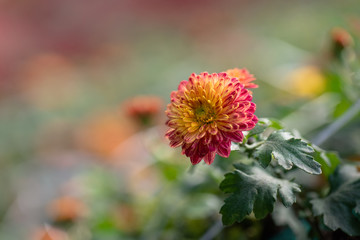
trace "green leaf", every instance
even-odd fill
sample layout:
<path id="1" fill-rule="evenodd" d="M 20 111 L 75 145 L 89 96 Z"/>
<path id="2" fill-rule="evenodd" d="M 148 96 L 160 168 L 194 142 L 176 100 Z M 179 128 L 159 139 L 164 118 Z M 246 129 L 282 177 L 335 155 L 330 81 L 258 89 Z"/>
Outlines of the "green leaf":
<path id="1" fill-rule="evenodd" d="M 327 177 L 334 173 L 334 172 L 337 167 L 341 162 L 340 158 L 338 156 L 335 152 L 327 152 L 314 145 L 311 146 L 315 149 L 314 159 L 321 164 L 322 173 Z"/>
<path id="2" fill-rule="evenodd" d="M 322 199 L 315 199 L 311 201 L 313 211 L 315 216 L 323 216 L 323 220 L 325 225 L 334 231 L 340 228 L 344 232 L 351 236 L 360 236 L 360 221 L 359 217 L 360 209 L 360 173 L 356 171 L 355 167 L 347 165 L 337 168 L 333 175 L 330 176 L 330 184 L 331 186 L 329 195 Z"/>
<path id="3" fill-rule="evenodd" d="M 277 120 L 274 119 L 260 118 L 258 122 L 255 127 L 251 130 L 249 132 L 247 136 L 245 137 L 249 138 L 249 137 L 263 133 L 267 128 L 273 128 L 277 130 L 283 129 L 283 127 L 281 123 Z"/>
<path id="4" fill-rule="evenodd" d="M 235 221 L 240 222 L 248 215 L 252 212 L 254 212 L 256 218 L 260 219 L 265 217 L 267 214 L 272 212 L 278 195 L 278 193 L 284 205 L 287 207 L 291 206 L 296 200 L 295 193 L 300 191 L 299 186 L 295 183 L 285 180 L 279 179 L 274 177 L 263 169 L 253 165 L 238 164 L 234 166 L 238 169 L 231 173 L 227 173 L 224 180 L 220 183 L 220 189 L 226 193 L 232 193 L 229 197 L 225 199 L 225 203 L 219 212 L 223 215 L 222 220 L 225 225 L 232 225 Z"/>
<path id="5" fill-rule="evenodd" d="M 357 200 L 356 203 L 356 207 L 352 210 L 354 211 L 352 211 L 354 215 L 358 220 L 359 222 L 360 220 L 360 200 Z"/>
<path id="6" fill-rule="evenodd" d="M 287 132 L 283 131 L 277 131 L 270 134 L 270 135 L 262 145 L 256 149 L 254 153 L 254 157 L 260 161 L 260 163 L 263 167 L 267 167 L 271 160 L 277 160 L 280 165 L 287 170 L 291 169 L 294 165 L 303 170 L 311 174 L 321 174 L 321 165 L 315 161 L 311 154 L 314 152 L 313 148 L 305 142 L 300 139 L 293 138 L 291 134 Z"/>

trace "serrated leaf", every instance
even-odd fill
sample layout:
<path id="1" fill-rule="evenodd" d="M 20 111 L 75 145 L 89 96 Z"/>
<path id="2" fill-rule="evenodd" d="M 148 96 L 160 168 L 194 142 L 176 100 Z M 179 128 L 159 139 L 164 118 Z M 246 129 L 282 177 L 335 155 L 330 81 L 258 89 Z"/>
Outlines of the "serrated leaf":
<path id="1" fill-rule="evenodd" d="M 360 219 L 358 219 L 360 207 L 360 175 L 353 166 L 343 166 L 338 168 L 337 168 L 334 174 L 330 176 L 331 190 L 328 196 L 322 199 L 315 199 L 311 201 L 313 211 L 315 216 L 323 216 L 323 220 L 325 225 L 334 231 L 340 228 L 344 232 L 351 236 L 360 236 Z"/>
<path id="2" fill-rule="evenodd" d="M 321 174 L 321 165 L 317 162 L 316 162 L 311 154 L 314 152 L 313 148 L 311 147 L 305 142 L 300 139 L 293 138 L 291 134 L 287 132 L 281 131 L 277 131 L 270 134 L 270 135 L 262 145 L 256 149 L 254 153 L 254 157 L 259 160 L 260 164 L 264 167 L 268 166 L 272 159 L 278 161 L 279 165 L 288 170 L 292 168 L 294 165 L 303 170 L 311 174 Z"/>
<path id="3" fill-rule="evenodd" d="M 256 218 L 260 219 L 272 212 L 278 195 L 279 194 L 283 204 L 287 207 L 291 206 L 296 200 L 295 193 L 300 191 L 299 186 L 295 183 L 274 177 L 263 169 L 259 167 L 252 165 L 237 164 L 234 172 L 226 174 L 225 179 L 221 182 L 220 187 L 221 190 L 226 193 L 232 193 L 229 197 L 225 199 L 225 203 L 219 212 L 223 215 L 222 220 L 225 225 L 232 225 L 235 221 L 240 222 L 248 215 L 252 212 L 254 212 Z"/>

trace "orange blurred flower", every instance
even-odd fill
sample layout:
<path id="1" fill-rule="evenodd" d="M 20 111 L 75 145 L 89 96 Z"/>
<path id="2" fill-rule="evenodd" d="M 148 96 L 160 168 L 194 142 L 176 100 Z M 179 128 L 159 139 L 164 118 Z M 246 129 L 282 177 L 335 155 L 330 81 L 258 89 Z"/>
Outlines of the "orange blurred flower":
<path id="1" fill-rule="evenodd" d="M 350 46 L 353 44 L 353 40 L 350 34 L 344 29 L 337 27 L 338 28 L 333 28 L 331 32 L 332 39 L 334 43 L 335 44 L 340 45 L 342 48 Z"/>
<path id="2" fill-rule="evenodd" d="M 130 121 L 126 118 L 121 116 L 115 111 L 108 113 L 100 113 L 91 118 L 85 122 L 78 132 L 77 137 L 78 144 L 82 147 L 102 157 L 109 159 L 113 155 L 114 151 L 119 145 L 123 141 L 135 133 L 137 130 L 136 126 Z"/>
<path id="3" fill-rule="evenodd" d="M 59 229 L 53 227 L 47 226 L 45 226 L 45 227 L 37 229 L 32 235 L 31 240 L 69 240 L 67 233 Z"/>
<path id="4" fill-rule="evenodd" d="M 335 59 L 342 60 L 343 58 L 343 51 L 348 48 L 352 46 L 354 43 L 353 39 L 349 33 L 344 29 L 340 28 L 336 27 L 338 28 L 333 28 L 331 32 L 331 56 L 335 58 Z"/>
<path id="5" fill-rule="evenodd" d="M 87 210 L 87 209 L 84 203 L 80 200 L 76 198 L 68 196 L 64 196 L 56 199 L 51 202 L 49 206 L 49 212 L 52 217 L 54 220 L 59 222 L 66 221 L 73 221 L 84 216 L 86 214 Z"/>
<path id="6" fill-rule="evenodd" d="M 160 112 L 162 107 L 163 103 L 162 99 L 156 96 L 138 96 L 131 99 L 130 99 L 124 103 L 124 107 L 127 115 L 135 119 L 140 122 L 143 126 L 148 126 L 153 124 L 156 118 Z"/>
<path id="7" fill-rule="evenodd" d="M 253 76 L 253 75 L 249 73 L 247 69 L 243 68 L 244 69 L 234 68 L 235 69 L 230 69 L 225 72 L 232 78 L 237 78 L 244 86 L 246 88 L 256 88 L 259 86 L 250 82 L 257 79 Z"/>

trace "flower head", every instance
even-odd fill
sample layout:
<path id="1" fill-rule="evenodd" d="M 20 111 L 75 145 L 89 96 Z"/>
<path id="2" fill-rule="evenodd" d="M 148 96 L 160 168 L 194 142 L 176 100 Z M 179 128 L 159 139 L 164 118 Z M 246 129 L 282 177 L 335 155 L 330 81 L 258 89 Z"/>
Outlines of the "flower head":
<path id="1" fill-rule="evenodd" d="M 63 197 L 59 198 L 51 202 L 49 209 L 50 213 L 54 219 L 58 222 L 69 221 L 73 221 L 84 216 L 85 215 L 87 210 L 85 204 L 80 200 L 76 198 L 68 196 Z"/>
<path id="2" fill-rule="evenodd" d="M 247 69 L 243 68 L 244 69 L 234 68 L 235 69 L 230 69 L 225 72 L 232 78 L 237 78 L 244 86 L 246 88 L 256 88 L 259 86 L 250 82 L 257 79 L 253 76 L 253 75 L 249 73 Z"/>
<path id="3" fill-rule="evenodd" d="M 144 126 L 151 125 L 154 121 L 159 112 L 162 107 L 162 99 L 156 96 L 137 96 L 125 102 L 125 104 L 124 104 L 127 115 L 131 117 L 139 122 Z"/>
<path id="4" fill-rule="evenodd" d="M 343 56 L 342 56 L 343 51 L 353 46 L 354 45 L 354 41 L 350 34 L 344 29 L 340 28 L 333 28 L 331 32 L 332 43 L 331 50 L 331 57 L 333 57 L 338 60 L 342 60 Z"/>
<path id="5" fill-rule="evenodd" d="M 167 107 L 166 113 L 169 119 L 166 124 L 170 128 L 166 134 L 170 142 L 170 147 L 182 147 L 182 153 L 189 157 L 192 164 L 197 164 L 203 159 L 208 165 L 213 162 L 216 153 L 223 157 L 228 157 L 230 153 L 230 149 L 231 141 L 240 143 L 243 139 L 242 131 L 251 130 L 256 124 L 258 120 L 254 114 L 256 106 L 252 101 L 252 96 L 236 78 L 232 78 L 226 73 L 218 73 L 209 74 L 204 72 L 198 75 L 193 73 L 190 77 L 188 81 L 182 81 L 179 86 L 177 91 L 171 92 L 171 102 Z"/>
<path id="6" fill-rule="evenodd" d="M 343 48 L 353 45 L 353 40 L 351 36 L 345 29 L 340 28 L 336 27 L 338 28 L 333 28 L 331 32 L 331 36 L 332 38 L 333 44 L 336 44 Z"/>

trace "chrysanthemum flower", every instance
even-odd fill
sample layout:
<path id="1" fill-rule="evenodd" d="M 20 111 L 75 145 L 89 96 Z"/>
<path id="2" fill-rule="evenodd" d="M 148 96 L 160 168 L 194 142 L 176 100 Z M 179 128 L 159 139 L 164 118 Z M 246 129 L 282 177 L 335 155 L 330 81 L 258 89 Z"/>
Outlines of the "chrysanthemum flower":
<path id="1" fill-rule="evenodd" d="M 166 134 L 170 142 L 170 147 L 182 147 L 182 153 L 189 157 L 193 165 L 197 164 L 203 159 L 207 164 L 211 164 L 214 160 L 216 153 L 223 157 L 228 157 L 230 153 L 230 149 L 231 141 L 240 143 L 243 139 L 243 135 L 242 131 L 251 130 L 256 124 L 258 120 L 254 114 L 256 106 L 252 101 L 252 96 L 244 86 L 237 78 L 233 78 L 225 73 L 218 73 L 209 74 L 205 72 L 198 75 L 193 73 L 190 77 L 188 81 L 182 81 L 179 86 L 177 91 L 171 92 L 171 102 L 167 107 L 166 113 L 169 119 L 166 124 L 170 128 Z"/>
<path id="2" fill-rule="evenodd" d="M 354 41 L 349 33 L 344 29 L 337 27 L 335 28 L 333 28 L 331 32 L 332 40 L 334 45 L 338 45 L 343 48 L 353 45 L 353 41 Z"/>
<path id="3" fill-rule="evenodd" d="M 162 99 L 156 96 L 138 96 L 131 99 L 130 99 L 124 103 L 124 107 L 126 111 L 127 115 L 140 122 L 142 125 L 147 126 L 153 124 L 154 121 L 156 117 L 159 113 L 161 108 L 162 108 Z"/>
<path id="4" fill-rule="evenodd" d="M 344 29 L 340 28 L 336 28 L 332 29 L 331 33 L 332 43 L 330 55 L 330 57 L 334 57 L 336 59 L 341 61 L 343 57 L 342 52 L 346 49 L 353 46 L 354 45 L 354 41 L 350 34 Z"/>
<path id="5" fill-rule="evenodd" d="M 234 69 L 230 69 L 225 72 L 231 77 L 236 78 L 243 84 L 245 88 L 256 88 L 259 86 L 250 82 L 257 79 L 253 76 L 253 75 L 249 73 L 247 69 L 243 68 L 244 69 L 235 68 Z"/>
<path id="6" fill-rule="evenodd" d="M 49 206 L 49 211 L 54 220 L 58 222 L 69 221 L 73 221 L 78 219 L 82 217 L 86 214 L 87 210 L 85 204 L 80 200 L 76 198 L 68 196 L 63 196 L 65 197 L 58 198 L 52 201 L 50 205 Z"/>

